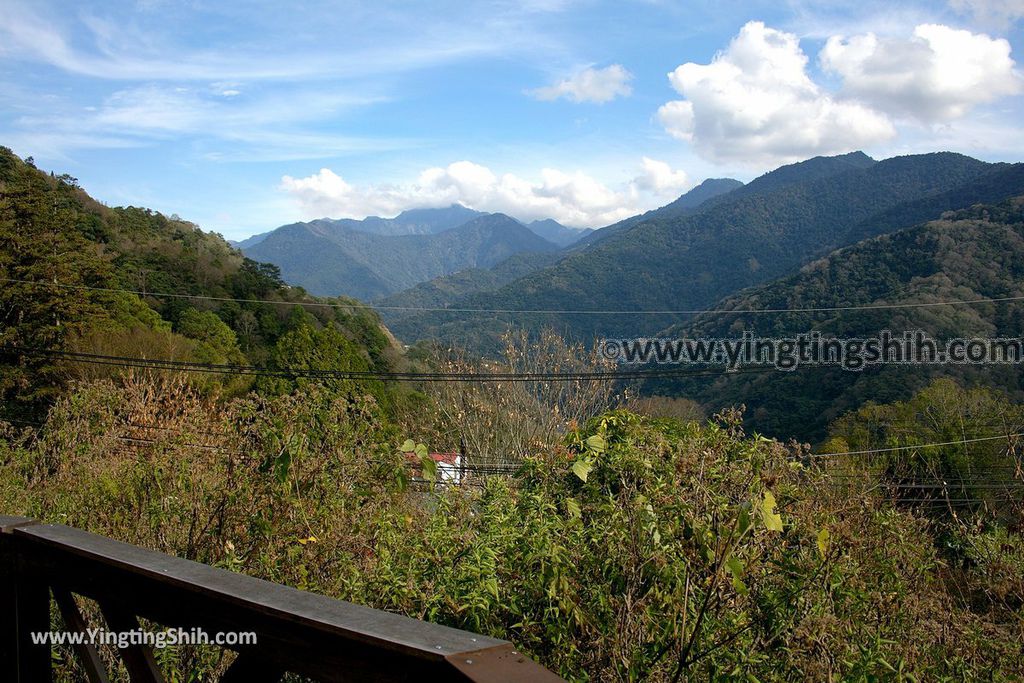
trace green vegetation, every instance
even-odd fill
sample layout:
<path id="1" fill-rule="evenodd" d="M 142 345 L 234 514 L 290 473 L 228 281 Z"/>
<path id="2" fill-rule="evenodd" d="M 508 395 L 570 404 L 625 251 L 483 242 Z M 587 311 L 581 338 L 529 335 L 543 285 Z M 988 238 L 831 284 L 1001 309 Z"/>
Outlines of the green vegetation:
<path id="1" fill-rule="evenodd" d="M 506 334 L 500 360 L 474 360 L 461 349 L 422 344 L 402 353 L 374 314 L 348 299 L 316 300 L 282 282 L 277 268 L 247 259 L 220 239 L 186 222 L 137 208 L 107 208 L 92 201 L 70 177 L 53 178 L 0 149 L 0 324 L 4 346 L 261 366 L 270 371 L 253 378 L 91 366 L 11 353 L 0 359 L 0 511 L 79 527 L 112 538 L 343 599 L 508 639 L 570 680 L 1020 680 L 1024 675 L 1024 598 L 1020 444 L 1024 409 L 1014 396 L 944 380 L 925 386 L 887 376 L 872 394 L 887 403 L 860 405 L 843 375 L 779 373 L 745 391 L 765 391 L 752 419 L 766 423 L 788 401 L 806 400 L 792 417 L 829 433 L 819 454 L 747 431 L 735 409 L 705 419 L 702 405 L 662 390 L 641 398 L 597 378 L 554 381 L 543 373 L 606 370 L 609 363 L 551 332 Z M 747 292 L 725 305 L 749 307 L 1008 296 L 1019 294 L 1022 201 L 948 214 L 942 221 L 858 243 L 785 280 Z M 1019 308 L 986 307 L 770 319 L 761 333 L 813 327 L 841 334 L 912 323 L 939 334 L 1001 333 L 1021 329 Z M 384 370 L 418 367 L 449 373 L 479 371 L 534 374 L 528 381 L 406 383 L 297 377 L 298 369 Z M 856 156 L 787 170 L 760 196 L 757 183 L 739 190 L 748 209 L 779 192 L 807 192 L 806 176 L 818 173 L 849 190 L 880 166 Z M 230 659 L 212 647 L 174 647 L 158 655 L 169 681 L 216 681 Z M 470 467 L 468 487 L 415 482 L 404 451 L 459 450 Z M 911 187 L 938 186 L 983 168 L 961 157 L 941 157 L 946 180 L 907 181 Z M 736 332 L 749 322 L 740 315 L 694 320 L 701 333 Z M 59 681 L 84 677 L 69 649 L 55 649 Z M 725 195 L 719 201 L 725 216 L 740 216 Z"/>
<path id="2" fill-rule="evenodd" d="M 640 215 L 631 217 L 594 231 L 581 239 L 572 246 L 572 251 L 577 251 L 621 233 L 642 222 L 656 218 L 678 217 L 693 212 L 704 203 L 731 192 L 743 186 L 742 181 L 726 178 L 719 179 L 707 179 L 667 205 Z"/>
<path id="3" fill-rule="evenodd" d="M 952 152 L 892 158 L 876 163 L 862 155 L 815 159 L 781 168 L 681 215 L 657 212 L 627 230 L 575 252 L 548 268 L 534 272 L 493 292 L 467 296 L 452 303 L 452 308 L 616 311 L 701 310 L 750 286 L 769 282 L 818 257 L 865 238 L 908 227 L 953 208 L 965 208 L 976 202 L 993 202 L 1024 193 L 1024 176 L 1019 165 L 987 164 Z M 406 330 L 442 340 L 466 340 L 489 352 L 509 321 L 533 330 L 552 327 L 577 338 L 651 336 L 684 319 L 680 316 L 603 314 L 497 315 L 452 312 L 405 320 L 394 332 L 404 339 Z"/>
<path id="4" fill-rule="evenodd" d="M 715 309 L 779 309 L 936 302 L 1024 296 L 1024 199 L 1017 198 L 994 205 L 981 205 L 947 214 L 940 220 L 861 242 L 806 265 L 794 274 L 721 301 Z M 883 365 L 852 372 L 833 366 L 806 367 L 797 372 L 773 372 L 669 382 L 652 382 L 645 391 L 694 398 L 713 411 L 725 406 L 746 404 L 750 425 L 763 432 L 783 438 L 794 436 L 812 441 L 821 439 L 829 422 L 869 401 L 905 400 L 938 376 L 951 376 L 968 383 L 1004 388 L 1017 400 L 1023 399 L 1020 367 L 1012 365 L 975 366 L 950 364 L 913 366 Z M 737 314 L 706 314 L 667 331 L 664 336 L 692 338 L 732 338 L 749 329 L 761 337 L 788 337 L 811 330 L 842 338 L 876 337 L 880 331 L 924 330 L 939 341 L 956 337 L 1019 337 L 1024 325 L 1024 307 L 1018 301 L 997 304 L 764 315 Z"/>
<path id="5" fill-rule="evenodd" d="M 368 300 L 386 296 L 438 277 L 469 268 L 489 268 L 516 254 L 554 252 L 559 249 L 517 221 L 503 214 L 484 214 L 467 220 L 456 227 L 430 234 L 376 234 L 352 227 L 353 221 L 324 219 L 280 227 L 245 250 L 249 256 L 278 265 L 287 280 L 301 285 L 318 294 L 329 295 L 343 294 Z M 469 210 L 460 208 L 462 217 Z"/>
<path id="6" fill-rule="evenodd" d="M 301 289 L 285 286 L 276 267 L 247 259 L 218 235 L 206 233 L 191 223 L 138 208 L 108 208 L 94 201 L 68 176 L 53 177 L 23 162 L 5 148 L 0 148 L 0 274 L 0 344 L 11 347 L 54 349 L 136 357 L 142 349 L 159 357 L 214 363 L 282 363 L 296 334 L 320 334 L 344 339 L 330 359 L 339 369 L 357 366 L 387 371 L 398 357 L 375 315 L 344 298 L 304 310 L 302 304 L 315 301 Z M 1 416 L 33 417 L 45 409 L 72 379 L 109 376 L 113 370 L 99 366 L 76 366 L 47 359 L 3 358 L 0 367 Z M 246 381 L 207 379 L 206 387 L 238 395 L 250 387 Z"/>
<path id="7" fill-rule="evenodd" d="M 743 431 L 733 415 L 704 424 L 644 418 L 622 411 L 604 413 L 548 444 L 537 443 L 514 476 L 486 479 L 483 488 L 408 489 L 398 431 L 388 427 L 372 401 L 311 386 L 290 395 L 215 402 L 180 381 L 142 379 L 85 383 L 56 405 L 40 431 L 7 429 L 0 445 L 0 505 L 4 510 L 69 524 L 152 548 L 368 605 L 513 640 L 537 659 L 572 680 L 908 680 L 1017 679 L 1024 674 L 1020 612 L 1024 599 L 1024 545 L 1018 533 L 988 517 L 939 518 L 890 500 L 866 479 L 862 489 L 820 467 L 799 465 L 800 453 Z M 181 647 L 162 653 L 165 668 L 189 674 L 180 680 L 203 680 L 228 664 L 216 650 Z M 79 677 L 71 652 L 61 651 L 58 658 L 65 680 Z"/>
<path id="8" fill-rule="evenodd" d="M 870 402 L 834 422 L 822 450 L 835 453 L 870 451 L 866 455 L 838 458 L 837 469 L 854 470 L 878 484 L 889 487 L 899 499 L 928 500 L 939 513 L 961 510 L 968 506 L 958 501 L 971 500 L 994 511 L 1010 513 L 1006 521 L 1015 523 L 1015 511 L 1006 507 L 1006 500 L 1021 499 L 1016 493 L 1020 484 L 1019 457 L 1014 448 L 1024 430 L 1024 407 L 1011 402 L 1005 395 L 987 388 L 963 389 L 950 379 L 939 379 L 906 401 L 883 405 Z M 946 444 L 923 448 L 924 444 Z"/>
<path id="9" fill-rule="evenodd" d="M 561 253 L 545 252 L 526 252 L 516 254 L 490 268 L 471 268 L 433 279 L 376 301 L 374 305 L 379 305 L 382 317 L 391 328 L 401 330 L 405 339 L 426 339 L 424 331 L 414 329 L 410 326 L 424 321 L 424 315 L 415 312 L 398 310 L 388 310 L 388 307 L 431 308 L 444 307 L 450 302 L 471 294 L 494 291 L 509 283 L 556 262 L 561 257 Z"/>

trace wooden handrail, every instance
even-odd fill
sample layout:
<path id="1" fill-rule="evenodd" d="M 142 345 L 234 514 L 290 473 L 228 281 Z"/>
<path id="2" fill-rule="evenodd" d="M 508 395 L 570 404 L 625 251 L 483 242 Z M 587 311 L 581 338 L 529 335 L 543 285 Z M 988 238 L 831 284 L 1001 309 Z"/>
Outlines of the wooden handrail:
<path id="1" fill-rule="evenodd" d="M 50 632 L 50 596 L 51 590 L 70 630 L 82 620 L 72 594 L 96 600 L 111 631 L 134 628 L 139 617 L 173 628 L 202 629 L 208 633 L 255 632 L 257 645 L 229 647 L 240 653 L 223 680 L 272 681 L 290 671 L 319 681 L 406 680 L 517 681 L 558 681 L 562 679 L 517 651 L 513 643 L 337 600 L 127 544 L 62 525 L 39 524 L 30 519 L 0 516 L 0 680 L 26 683 L 52 680 L 50 645 L 32 645 L 31 632 Z M 121 654 L 133 682 L 161 680 L 147 648 L 130 648 Z M 80 647 L 77 652 L 92 681 L 105 681 L 105 671 L 91 672 L 99 660 L 92 648 Z"/>

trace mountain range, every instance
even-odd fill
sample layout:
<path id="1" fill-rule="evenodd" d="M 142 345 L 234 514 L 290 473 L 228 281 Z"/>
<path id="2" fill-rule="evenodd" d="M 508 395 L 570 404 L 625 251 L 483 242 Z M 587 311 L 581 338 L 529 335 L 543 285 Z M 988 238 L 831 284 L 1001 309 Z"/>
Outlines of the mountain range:
<path id="1" fill-rule="evenodd" d="M 798 332 L 817 331 L 826 336 L 848 339 L 876 337 L 882 331 L 922 330 L 940 342 L 954 338 L 1020 338 L 1024 323 L 1024 302 L 1013 300 L 1024 297 L 1024 195 L 993 204 L 978 204 L 963 210 L 946 212 L 937 220 L 865 240 L 808 263 L 794 273 L 719 301 L 711 311 L 659 334 L 671 338 L 739 338 L 744 330 L 762 337 L 790 338 Z M 747 406 L 747 425 L 763 433 L 800 437 L 813 442 L 823 437 L 829 422 L 871 400 L 880 403 L 906 399 L 938 376 L 951 376 L 968 385 L 996 386 L 1018 399 L 1024 398 L 1024 376 L 1019 365 L 885 365 L 852 371 L 833 366 L 803 366 L 796 371 L 723 374 L 710 378 L 650 382 L 643 388 L 646 393 L 687 396 L 701 402 L 710 411 L 741 404 Z M 854 310 L 759 314 L 739 312 L 744 310 L 861 307 Z M 983 300 L 1004 299 L 1000 302 L 975 305 L 934 305 L 938 302 Z"/>
<path id="2" fill-rule="evenodd" d="M 526 277 L 535 271 L 554 265 L 568 254 L 586 249 L 655 215 L 680 215 L 694 210 L 710 200 L 743 186 L 742 182 L 731 179 L 708 179 L 684 194 L 665 207 L 592 231 L 557 253 L 544 253 L 520 254 L 489 269 L 467 269 L 420 284 L 377 301 L 382 318 L 390 325 L 402 330 L 403 338 L 417 339 L 430 335 L 430 316 L 402 309 L 418 307 L 442 307 L 470 296 L 495 291 L 506 285 Z"/>
<path id="3" fill-rule="evenodd" d="M 313 294 L 329 296 L 342 294 L 366 300 L 374 299 L 414 286 L 419 283 L 467 268 L 488 268 L 515 254 L 530 252 L 556 252 L 560 247 L 538 235 L 519 222 L 503 214 L 482 214 L 454 227 L 431 233 L 403 234 L 381 234 L 352 229 L 345 221 L 320 220 L 283 226 L 243 251 L 254 260 L 276 264 L 287 281 L 300 285 Z"/>
<path id="4" fill-rule="evenodd" d="M 407 210 L 393 218 L 369 217 L 365 219 L 322 219 L 282 226 L 272 231 L 256 235 L 233 244 L 251 258 L 279 265 L 286 279 L 318 295 L 344 295 L 367 299 L 385 296 L 439 276 L 445 276 L 461 270 L 487 268 L 517 253 L 548 253 L 570 245 L 592 231 L 568 228 L 551 219 L 522 223 L 503 214 L 487 214 L 455 204 L 448 207 Z"/>
<path id="5" fill-rule="evenodd" d="M 736 338 L 748 331 L 760 337 L 789 337 L 808 331 L 845 338 L 873 337 L 881 331 L 925 330 L 935 339 L 983 337 L 1020 338 L 1024 317 L 1024 164 L 992 164 L 947 152 L 874 160 L 861 153 L 813 159 L 779 168 L 745 185 L 726 180 L 708 181 L 667 206 L 592 233 L 564 249 L 504 214 L 481 214 L 459 206 L 405 212 L 394 219 L 310 222 L 284 226 L 248 244 L 247 253 L 280 266 L 255 262 L 192 224 L 139 208 L 108 208 L 88 197 L 70 176 L 48 176 L 0 147 L 0 182 L 11 204 L 32 217 L 28 233 L 15 218 L 0 224 L 11 245 L 4 271 L 17 282 L 3 291 L 10 310 L 6 338 L 44 346 L 65 339 L 87 352 L 122 353 L 143 345 L 159 352 L 211 362 L 288 363 L 282 343 L 303 330 L 338 330 L 327 345 L 361 368 L 389 369 L 402 355 L 389 331 L 408 343 L 425 338 L 452 342 L 487 355 L 510 323 L 536 331 L 547 325 L 571 338 L 613 337 Z M 869 402 L 902 401 L 938 376 L 952 376 L 964 384 L 997 387 L 1024 401 L 1024 376 L 1019 365 L 972 365 L 876 366 L 853 372 L 833 366 L 806 366 L 795 372 L 717 373 L 713 376 L 652 380 L 639 387 L 645 395 L 682 396 L 698 401 L 707 412 L 745 404 L 748 427 L 773 436 L 820 441 L 830 421 Z M 287 286 L 290 259 L 323 281 L 309 287 L 344 287 L 379 305 L 389 327 L 382 328 L 373 314 L 345 299 L 304 312 L 294 304 L 310 301 L 301 289 Z M 52 272 L 86 293 L 70 298 L 59 289 L 41 296 L 32 281 Z M 24 385 L 13 371 L 0 377 L 0 388 Z M 137 289 L 165 294 L 135 297 Z M 551 313 L 514 313 L 527 308 Z"/>
<path id="6" fill-rule="evenodd" d="M 729 193 L 743 186 L 743 182 L 728 178 L 707 179 L 666 206 L 624 220 L 594 231 L 577 242 L 574 246 L 575 251 L 605 240 L 651 218 L 660 217 L 679 216 L 691 212 L 710 200 Z"/>
<path id="7" fill-rule="evenodd" d="M 571 249 L 554 263 L 494 289 L 455 297 L 444 304 L 454 309 L 557 311 L 549 314 L 493 314 L 458 311 L 412 313 L 388 320 L 389 327 L 402 339 L 474 340 L 483 351 L 511 321 L 535 330 L 548 325 L 580 340 L 609 336 L 652 336 L 686 318 L 745 288 L 767 283 L 835 250 L 867 238 L 899 230 L 979 202 L 993 203 L 1024 192 L 1024 165 L 988 163 L 950 152 L 897 157 L 878 162 L 858 152 L 834 157 L 819 157 L 779 168 L 744 185 L 710 197 L 694 208 L 674 203 L 633 220 L 603 239 L 599 237 L 608 227 L 589 236 L 590 244 Z"/>

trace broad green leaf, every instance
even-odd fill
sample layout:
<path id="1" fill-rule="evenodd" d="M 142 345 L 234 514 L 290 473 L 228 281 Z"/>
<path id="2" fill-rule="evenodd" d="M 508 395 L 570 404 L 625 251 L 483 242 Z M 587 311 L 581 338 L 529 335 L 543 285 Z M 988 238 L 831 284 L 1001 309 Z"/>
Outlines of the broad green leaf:
<path id="1" fill-rule="evenodd" d="M 586 482 L 589 474 L 593 468 L 593 464 L 589 461 L 585 459 L 577 459 L 573 464 L 571 468 L 573 473 L 583 481 Z"/>
<path id="2" fill-rule="evenodd" d="M 412 439 L 408 439 L 401 445 L 400 450 L 403 452 L 413 452 L 415 448 L 415 443 Z"/>
<path id="3" fill-rule="evenodd" d="M 568 498 L 566 501 L 566 507 L 568 512 L 571 517 L 575 518 L 579 518 L 583 515 L 580 507 L 576 500 L 572 498 Z"/>
<path id="4" fill-rule="evenodd" d="M 742 561 L 734 555 L 727 559 L 726 566 L 732 577 L 732 582 L 735 590 L 741 594 L 746 595 L 748 590 L 742 579 L 744 568 Z"/>
<path id="5" fill-rule="evenodd" d="M 607 446 L 605 440 L 599 435 L 594 435 L 586 439 L 587 447 L 599 453 L 604 452 Z"/>
<path id="6" fill-rule="evenodd" d="M 427 447 L 423 443 L 418 443 L 415 447 L 414 451 L 421 459 L 426 458 L 429 454 Z"/>
<path id="7" fill-rule="evenodd" d="M 830 542 L 830 535 L 828 529 L 822 529 L 817 535 L 817 547 L 820 555 L 823 560 L 826 558 Z"/>
<path id="8" fill-rule="evenodd" d="M 275 476 L 279 483 L 283 483 L 287 481 L 292 459 L 290 451 L 287 448 L 282 450 L 275 460 L 274 465 Z"/>
<path id="9" fill-rule="evenodd" d="M 423 476 L 428 481 L 432 482 L 436 481 L 438 468 L 435 461 L 427 455 L 421 458 Z"/>
<path id="10" fill-rule="evenodd" d="M 771 491 L 765 490 L 764 497 L 760 509 L 761 516 L 764 523 L 768 530 L 783 532 L 783 525 L 781 516 L 777 511 L 777 504 L 775 498 Z"/>
<path id="11" fill-rule="evenodd" d="M 750 529 L 751 523 L 751 519 L 749 509 L 750 508 L 749 503 L 745 503 L 741 506 L 738 518 L 738 530 L 741 535 L 746 533 Z"/>

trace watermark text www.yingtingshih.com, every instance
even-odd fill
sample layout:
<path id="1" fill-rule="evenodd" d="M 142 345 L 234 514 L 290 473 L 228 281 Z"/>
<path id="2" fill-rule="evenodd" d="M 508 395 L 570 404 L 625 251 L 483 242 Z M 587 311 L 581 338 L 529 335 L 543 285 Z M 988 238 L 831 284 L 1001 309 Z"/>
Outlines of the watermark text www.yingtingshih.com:
<path id="1" fill-rule="evenodd" d="M 228 646 L 253 645 L 257 644 L 257 635 L 253 632 L 239 632 L 231 631 L 210 633 L 200 628 L 183 629 L 179 628 L 151 631 L 140 629 L 124 631 L 112 631 L 94 628 L 77 631 L 54 631 L 32 632 L 31 639 L 34 645 L 68 645 L 72 646 L 89 645 L 98 646 L 105 645 L 123 649 L 138 645 L 145 645 L 160 649 L 182 645 L 205 645 Z"/>
<path id="2" fill-rule="evenodd" d="M 803 365 L 832 365 L 856 372 L 872 365 L 956 364 L 963 365 L 1024 364 L 1024 338 L 957 338 L 937 340 L 920 330 L 895 333 L 886 330 L 873 337 L 857 338 L 840 338 L 825 336 L 818 332 L 801 333 L 791 337 L 759 337 L 748 331 L 735 338 L 628 338 L 606 339 L 599 343 L 600 352 L 608 360 L 624 364 L 717 365 L 732 369 L 748 366 L 771 366 L 781 370 L 794 370 Z"/>

